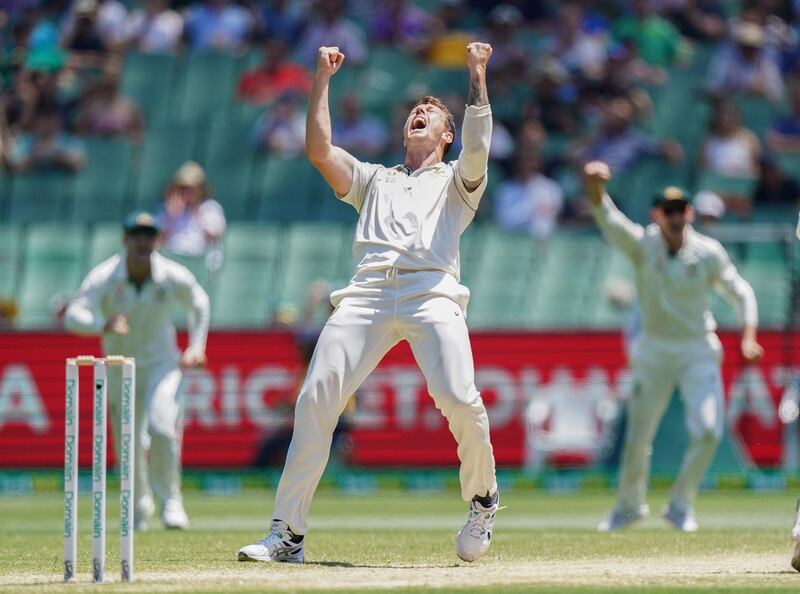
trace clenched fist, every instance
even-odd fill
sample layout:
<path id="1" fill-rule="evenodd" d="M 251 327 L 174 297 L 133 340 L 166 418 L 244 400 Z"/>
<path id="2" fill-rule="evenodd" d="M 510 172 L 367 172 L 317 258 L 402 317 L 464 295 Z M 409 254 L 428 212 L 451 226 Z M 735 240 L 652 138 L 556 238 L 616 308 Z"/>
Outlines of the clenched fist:
<path id="1" fill-rule="evenodd" d="M 335 74 L 341 66 L 345 58 L 344 54 L 340 52 L 338 47 L 320 47 L 318 51 L 317 64 L 316 66 L 317 74 L 322 74 L 329 77 Z"/>
<path id="2" fill-rule="evenodd" d="M 586 164 L 583 171 L 585 187 L 591 203 L 596 205 L 600 203 L 605 192 L 605 184 L 612 178 L 610 167 L 605 163 L 601 161 L 593 161 Z"/>
<path id="3" fill-rule="evenodd" d="M 467 64 L 469 69 L 472 69 L 478 66 L 486 66 L 493 50 L 490 44 L 479 42 L 472 42 L 467 45 Z"/>

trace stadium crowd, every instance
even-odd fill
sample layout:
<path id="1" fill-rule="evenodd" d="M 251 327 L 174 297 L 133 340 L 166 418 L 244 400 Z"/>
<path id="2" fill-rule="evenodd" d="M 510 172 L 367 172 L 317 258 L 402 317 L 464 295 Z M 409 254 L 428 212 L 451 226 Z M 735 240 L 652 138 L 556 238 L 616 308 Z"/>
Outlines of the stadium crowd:
<path id="1" fill-rule="evenodd" d="M 175 1 L 165 0 L 9 0 L 0 6 L 0 154 L 6 181 L 16 174 L 54 169 L 79 173 L 88 164 L 87 138 L 118 138 L 138 147 L 158 125 L 148 100 L 125 96 L 123 81 L 128 57 L 134 54 L 231 55 L 243 58 L 229 97 L 238 110 L 251 116 L 240 143 L 259 159 L 303 156 L 305 100 L 310 90 L 314 55 L 320 45 L 338 45 L 347 57 L 347 69 L 388 76 L 417 64 L 426 69 L 427 88 L 417 83 L 376 98 L 365 98 L 357 82 L 333 98 L 335 142 L 365 161 L 398 162 L 402 139 L 388 134 L 406 114 L 408 103 L 427 90 L 439 94 L 457 117 L 464 112 L 463 47 L 473 38 L 491 42 L 494 51 L 489 89 L 495 121 L 491 146 L 490 185 L 477 219 L 545 241 L 562 225 L 586 224 L 589 212 L 579 184 L 580 166 L 590 160 L 605 160 L 615 172 L 621 206 L 635 218 L 644 218 L 657 187 L 673 182 L 705 197 L 697 205 L 714 219 L 752 220 L 760 211 L 786 213 L 794 209 L 800 194 L 800 2 L 788 0 L 611 0 L 605 1 L 439 0 L 435 2 L 350 0 Z M 182 176 L 176 170 L 146 202 L 162 201 L 162 219 L 172 231 L 178 224 L 197 245 L 178 249 L 194 253 L 219 244 L 233 189 L 219 186 L 196 164 L 187 166 L 198 196 L 174 181 Z M 210 235 L 199 213 L 214 210 Z M 384 64 L 375 63 L 379 54 L 391 56 Z M 0 220 L 12 220 L 5 205 Z"/>

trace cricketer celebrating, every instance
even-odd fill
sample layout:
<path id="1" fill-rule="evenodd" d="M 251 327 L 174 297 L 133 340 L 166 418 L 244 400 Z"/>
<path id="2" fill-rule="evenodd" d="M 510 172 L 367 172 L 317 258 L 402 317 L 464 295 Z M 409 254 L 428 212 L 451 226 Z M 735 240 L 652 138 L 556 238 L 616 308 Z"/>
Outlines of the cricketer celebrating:
<path id="1" fill-rule="evenodd" d="M 764 351 L 756 341 L 757 307 L 753 289 L 738 273 L 721 244 L 692 229 L 693 210 L 682 191 L 675 187 L 666 188 L 657 198 L 653 224 L 645 228 L 631 221 L 617 209 L 605 189 L 605 184 L 612 176 L 607 164 L 595 161 L 585 165 L 584 178 L 594 218 L 608 241 L 627 255 L 634 265 L 643 329 L 632 346 L 630 358 L 634 382 L 633 390 L 628 402 L 628 426 L 623 455 L 617 504 L 607 519 L 598 526 L 601 531 L 621 529 L 649 514 L 645 501 L 651 445 L 657 428 L 674 389 L 678 385 L 685 406 L 690 442 L 668 504 L 661 515 L 674 528 L 689 532 L 697 530 L 693 504 L 702 478 L 713 457 L 724 428 L 723 388 L 720 368 L 722 349 L 715 332 L 716 323 L 709 309 L 709 290 L 716 289 L 737 308 L 744 325 L 740 350 L 747 363 L 758 362 Z"/>
<path id="2" fill-rule="evenodd" d="M 78 296 L 68 307 L 65 318 L 66 329 L 82 335 L 101 335 L 105 355 L 122 355 L 135 358 L 137 371 L 135 419 L 136 437 L 135 441 L 134 526 L 139 530 L 147 528 L 147 521 L 154 511 L 153 492 L 161 505 L 161 518 L 166 528 L 188 528 L 189 520 L 183 507 L 180 486 L 180 457 L 182 430 L 179 391 L 182 376 L 181 367 L 202 367 L 205 363 L 205 348 L 209 322 L 209 298 L 188 269 L 156 253 L 160 230 L 155 218 L 148 213 L 140 212 L 127 217 L 124 226 L 124 250 L 95 267 L 84 280 Z M 175 342 L 175 328 L 171 319 L 176 304 L 189 311 L 189 346 L 181 356 Z M 119 436 L 120 416 L 118 412 L 121 394 L 113 387 L 122 385 L 109 379 L 109 402 L 115 437 Z M 115 448 L 119 459 L 119 440 L 115 438 Z"/>
<path id="3" fill-rule="evenodd" d="M 341 68 L 345 55 L 335 47 L 320 47 L 307 118 L 306 154 L 337 195 L 360 213 L 353 246 L 357 271 L 347 287 L 330 295 L 335 309 L 321 333 L 296 405 L 294 432 L 277 492 L 270 533 L 262 540 L 239 550 L 238 560 L 303 562 L 307 517 L 313 494 L 328 460 L 332 433 L 346 402 L 391 347 L 402 340 L 407 340 L 427 381 L 428 390 L 458 443 L 462 497 L 471 504 L 467 522 L 456 538 L 456 552 L 461 559 L 472 562 L 488 551 L 498 499 L 494 460 L 486 410 L 474 383 L 474 367 L 464 315 L 470 291 L 459 283 L 459 237 L 472 220 L 485 188 L 492 121 L 486 86 L 486 66 L 493 49 L 486 43 L 471 43 L 467 46 L 470 92 L 462 130 L 463 149 L 456 161 L 442 162 L 455 137 L 454 119 L 442 102 L 434 97 L 423 97 L 409 112 L 403 132 L 406 154 L 403 164 L 391 168 L 361 162 L 332 143 L 328 101 L 329 79 Z"/>

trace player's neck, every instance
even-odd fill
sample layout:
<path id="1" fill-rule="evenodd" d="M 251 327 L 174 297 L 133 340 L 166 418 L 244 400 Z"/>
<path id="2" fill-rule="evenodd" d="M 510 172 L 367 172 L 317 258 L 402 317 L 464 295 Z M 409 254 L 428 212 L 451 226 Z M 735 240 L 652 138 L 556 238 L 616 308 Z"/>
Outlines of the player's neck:
<path id="1" fill-rule="evenodd" d="M 137 285 L 143 284 L 151 275 L 151 267 L 150 263 L 138 263 L 128 260 L 126 263 L 128 277 L 130 281 Z"/>
<path id="2" fill-rule="evenodd" d="M 431 151 L 423 147 L 408 147 L 406 153 L 404 163 L 412 172 L 422 168 L 432 166 L 442 161 L 442 157 L 438 149 Z"/>

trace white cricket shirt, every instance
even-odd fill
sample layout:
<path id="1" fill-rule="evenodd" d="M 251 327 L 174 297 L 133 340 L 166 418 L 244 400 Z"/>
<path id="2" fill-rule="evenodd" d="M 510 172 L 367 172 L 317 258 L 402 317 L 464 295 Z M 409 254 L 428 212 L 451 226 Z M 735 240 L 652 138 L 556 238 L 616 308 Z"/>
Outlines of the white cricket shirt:
<path id="1" fill-rule="evenodd" d="M 176 366 L 181 358 L 176 343 L 176 330 L 171 318 L 176 305 L 187 309 L 189 313 L 189 346 L 204 353 L 209 325 L 209 298 L 189 270 L 157 253 L 153 253 L 151 260 L 151 277 L 139 290 L 129 281 L 123 252 L 112 257 L 95 267 L 86 277 L 75 300 L 68 307 L 65 318 L 65 327 L 71 332 L 87 335 L 102 335 L 103 351 L 109 355 L 122 355 L 136 358 L 137 366 L 145 367 L 172 362 Z M 104 333 L 103 329 L 108 319 L 116 314 L 124 314 L 127 318 L 130 331 L 127 335 Z"/>
<path id="2" fill-rule="evenodd" d="M 376 164 L 364 163 L 354 159 L 353 183 L 348 193 L 338 198 L 352 205 L 360 214 L 356 230 L 353 250 L 357 272 L 394 267 L 407 270 L 440 270 L 460 279 L 459 240 L 461 234 L 472 221 L 487 183 L 487 176 L 484 170 L 481 184 L 474 190 L 468 193 L 461 175 L 463 152 L 456 161 L 443 162 L 411 172 L 403 165 L 389 168 Z M 489 124 L 480 128 L 481 134 L 487 135 L 484 141 L 488 148 L 491 131 L 491 111 L 488 105 L 482 107 L 468 106 L 465 115 L 465 128 L 469 119 L 488 118 Z M 480 176 L 468 178 L 477 180 Z"/>
<path id="3" fill-rule="evenodd" d="M 724 248 L 718 241 L 697 232 L 690 226 L 686 226 L 684 244 L 674 256 L 670 254 L 659 227 L 653 223 L 646 228 L 631 221 L 617 209 L 609 196 L 605 195 L 600 205 L 591 207 L 594 218 L 608 241 L 627 255 L 633 263 L 642 319 L 643 335 L 668 340 L 688 340 L 699 339 L 716 330 L 717 325 L 710 310 L 710 290 L 716 290 L 735 306 L 742 322 L 746 325 L 758 326 L 757 304 L 752 287 L 739 274 Z"/>

